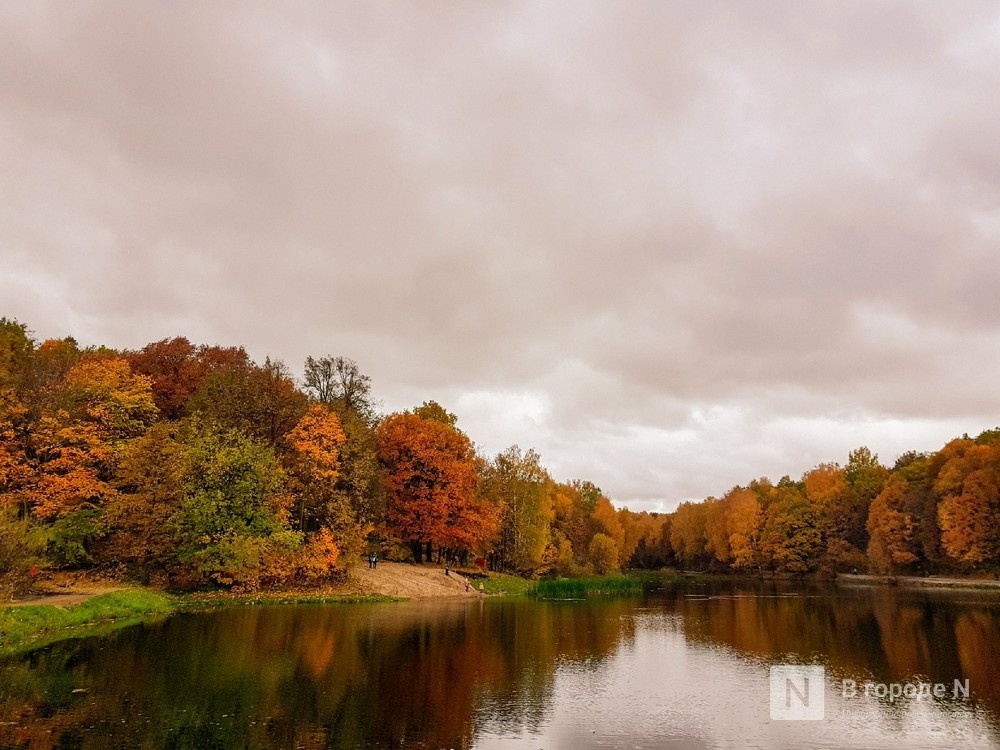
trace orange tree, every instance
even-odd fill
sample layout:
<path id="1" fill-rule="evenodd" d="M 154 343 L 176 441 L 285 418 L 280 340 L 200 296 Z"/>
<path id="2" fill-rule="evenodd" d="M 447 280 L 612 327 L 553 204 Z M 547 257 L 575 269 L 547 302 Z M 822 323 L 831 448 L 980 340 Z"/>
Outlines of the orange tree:
<path id="1" fill-rule="evenodd" d="M 494 505 L 477 494 L 479 462 L 470 439 L 454 426 L 453 420 L 439 418 L 434 411 L 422 407 L 412 412 L 396 413 L 387 417 L 378 428 L 376 441 L 380 461 L 385 469 L 387 494 L 386 523 L 388 531 L 411 544 L 416 561 L 420 563 L 424 544 L 430 550 L 432 545 L 459 551 L 479 550 L 496 533 L 499 516 Z"/>

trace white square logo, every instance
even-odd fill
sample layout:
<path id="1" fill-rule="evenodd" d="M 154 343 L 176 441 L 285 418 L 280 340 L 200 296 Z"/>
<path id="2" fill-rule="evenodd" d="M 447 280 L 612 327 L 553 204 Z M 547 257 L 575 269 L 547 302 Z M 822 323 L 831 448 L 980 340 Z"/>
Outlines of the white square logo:
<path id="1" fill-rule="evenodd" d="M 806 665 L 779 665 L 770 667 L 770 719 L 775 720 L 823 720 L 825 715 L 825 670 L 824 666 Z"/>

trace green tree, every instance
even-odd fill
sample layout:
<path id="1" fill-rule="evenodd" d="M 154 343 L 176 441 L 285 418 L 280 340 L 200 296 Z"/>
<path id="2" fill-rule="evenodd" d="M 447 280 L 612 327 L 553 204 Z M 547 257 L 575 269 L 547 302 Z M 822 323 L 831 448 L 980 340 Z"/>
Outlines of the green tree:
<path id="1" fill-rule="evenodd" d="M 485 469 L 485 494 L 502 509 L 500 532 L 495 550 L 494 563 L 498 569 L 531 575 L 541 567 L 546 549 L 550 542 L 550 524 L 553 517 L 552 496 L 554 488 L 547 472 L 541 465 L 539 455 L 533 449 L 523 452 L 516 444 L 496 456 Z"/>
<path id="2" fill-rule="evenodd" d="M 193 565 L 201 576 L 223 584 L 254 585 L 263 571 L 267 554 L 274 549 L 294 549 L 301 541 L 302 536 L 285 530 L 281 520 L 287 513 L 286 501 L 281 494 L 284 477 L 273 450 L 236 430 L 221 431 L 212 427 L 195 424 L 189 428 L 185 439 L 188 449 L 185 476 L 185 497 L 176 516 L 178 555 L 179 561 Z"/>

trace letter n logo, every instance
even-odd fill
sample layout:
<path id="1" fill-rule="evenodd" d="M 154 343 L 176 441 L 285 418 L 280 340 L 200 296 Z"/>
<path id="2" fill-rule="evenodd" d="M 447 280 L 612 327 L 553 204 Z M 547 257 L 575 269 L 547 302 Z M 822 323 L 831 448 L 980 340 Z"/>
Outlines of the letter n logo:
<path id="1" fill-rule="evenodd" d="M 824 666 L 806 665 L 779 665 L 770 667 L 770 716 L 772 720 L 822 720 L 825 715 L 825 670 Z"/>

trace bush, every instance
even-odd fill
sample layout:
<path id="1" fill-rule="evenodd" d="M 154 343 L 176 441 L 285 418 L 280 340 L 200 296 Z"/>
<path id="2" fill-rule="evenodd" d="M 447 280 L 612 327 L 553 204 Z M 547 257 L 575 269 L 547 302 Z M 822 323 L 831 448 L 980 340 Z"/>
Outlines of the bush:
<path id="1" fill-rule="evenodd" d="M 49 527 L 47 550 L 49 555 L 56 564 L 72 567 L 93 564 L 94 560 L 87 549 L 88 543 L 97 538 L 101 532 L 98 522 L 101 511 L 95 508 L 87 508 L 72 512 L 56 521 Z"/>
<path id="2" fill-rule="evenodd" d="M 9 599 L 25 594 L 32 586 L 31 568 L 40 562 L 38 555 L 42 546 L 42 540 L 27 519 L 20 519 L 16 510 L 12 508 L 0 508 L 0 599 Z"/>

